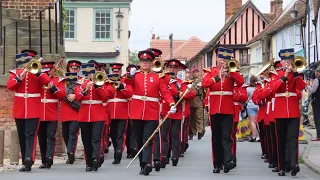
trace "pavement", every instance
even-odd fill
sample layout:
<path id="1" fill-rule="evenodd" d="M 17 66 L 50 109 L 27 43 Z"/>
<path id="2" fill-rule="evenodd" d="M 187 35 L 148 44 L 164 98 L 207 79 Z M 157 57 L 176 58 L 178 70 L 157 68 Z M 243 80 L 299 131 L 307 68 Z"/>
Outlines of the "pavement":
<path id="1" fill-rule="evenodd" d="M 309 141 L 309 144 L 307 145 L 305 150 L 302 156 L 303 161 L 304 159 L 304 164 L 308 167 L 314 172 L 318 174 L 320 174 L 320 141 Z M 311 128 L 306 127 L 305 130 L 305 134 L 312 137 L 310 139 L 314 137 L 316 137 L 316 130 Z"/>
<path id="2" fill-rule="evenodd" d="M 91 178 L 96 180 L 103 179 L 115 179 L 123 180 L 127 179 L 134 180 L 139 180 L 148 178 L 152 178 L 154 180 L 193 180 L 200 177 L 203 180 L 211 180 L 217 178 L 224 180 L 244 179 L 245 180 L 276 180 L 293 179 L 288 173 L 286 177 L 279 177 L 277 173 L 273 173 L 271 169 L 267 168 L 268 164 L 263 162 L 261 158 L 260 143 L 238 142 L 238 166 L 227 174 L 223 173 L 217 174 L 212 173 L 213 168 L 211 154 L 210 130 L 209 129 L 202 140 L 197 140 L 197 139 L 190 141 L 190 146 L 184 158 L 181 158 L 177 167 L 174 167 L 170 164 L 159 172 L 152 171 L 149 177 L 142 176 L 138 174 L 140 169 L 138 166 L 138 159 L 133 163 L 128 170 L 124 170 L 131 160 L 124 157 L 120 165 L 112 165 L 112 153 L 109 153 L 108 158 L 98 172 L 85 172 L 85 165 L 83 160 L 78 160 L 74 165 L 58 164 L 54 164 L 50 170 L 41 170 L 34 166 L 31 173 L 22 173 L 16 170 L 7 171 L 3 173 L 0 173 L 0 180 L 56 180 L 87 180 Z M 294 178 L 300 179 L 319 180 L 320 176 L 308 168 L 304 164 L 300 164 L 301 168 L 301 172 Z M 300 149 L 300 153 L 303 154 L 308 145 L 301 144 Z"/>

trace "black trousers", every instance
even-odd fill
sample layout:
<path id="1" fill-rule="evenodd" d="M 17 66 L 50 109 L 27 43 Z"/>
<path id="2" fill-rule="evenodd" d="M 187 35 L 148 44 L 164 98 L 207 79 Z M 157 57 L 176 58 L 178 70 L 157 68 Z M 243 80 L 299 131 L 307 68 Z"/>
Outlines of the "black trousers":
<path id="1" fill-rule="evenodd" d="M 39 118 L 34 118 L 32 119 L 15 119 L 17 130 L 18 132 L 20 149 L 22 157 L 22 161 L 23 161 L 27 158 L 30 158 L 33 163 L 35 160 L 36 141 L 36 137 L 38 132 L 39 120 Z"/>
<path id="2" fill-rule="evenodd" d="M 128 125 L 126 133 L 127 134 L 126 138 L 127 136 L 126 140 L 127 154 L 131 154 L 134 149 L 137 149 L 137 147 L 135 139 L 133 132 L 133 130 L 132 121 L 130 120 L 128 120 Z"/>
<path id="3" fill-rule="evenodd" d="M 138 149 L 141 149 L 142 147 L 145 143 L 150 137 L 157 127 L 158 124 L 158 120 L 149 120 L 151 121 L 143 120 L 132 120 L 133 129 L 134 133 L 134 137 L 135 137 Z M 139 155 L 140 167 L 144 168 L 146 164 L 151 164 L 152 162 L 152 154 L 153 140 L 150 140 L 149 142 L 143 150 Z"/>
<path id="4" fill-rule="evenodd" d="M 79 128 L 79 122 L 77 121 L 65 121 L 67 122 L 62 122 L 62 133 L 63 137 L 67 150 L 68 155 L 70 153 L 71 153 L 75 154 L 76 152 L 77 144 L 78 140 Z"/>
<path id="5" fill-rule="evenodd" d="M 317 137 L 320 138 L 320 103 L 313 103 L 312 101 L 312 107 L 314 116 L 314 120 L 316 128 Z"/>
<path id="6" fill-rule="evenodd" d="M 267 155 L 266 143 L 265 138 L 265 129 L 264 120 L 260 120 L 262 121 L 258 123 L 259 129 L 260 142 L 261 146 L 262 153 L 263 155 Z"/>
<path id="7" fill-rule="evenodd" d="M 188 120 L 189 119 L 185 118 L 182 125 L 182 132 L 181 136 L 182 136 L 180 152 L 182 154 L 184 154 L 185 150 L 188 137 L 188 131 L 187 133 L 188 129 Z"/>
<path id="8" fill-rule="evenodd" d="M 56 135 L 58 123 L 58 121 L 40 121 L 40 125 L 38 134 L 39 144 L 41 155 L 42 164 L 44 164 L 46 163 L 46 159 L 50 157 L 52 158 L 54 157 L 55 147 Z"/>
<path id="9" fill-rule="evenodd" d="M 297 165 L 298 163 L 298 150 L 299 146 L 298 139 L 299 134 L 300 118 L 283 118 L 279 119 L 276 119 L 276 125 L 278 153 L 278 160 L 280 164 L 278 164 L 279 169 L 281 170 L 285 170 L 286 168 L 286 146 L 288 142 L 289 157 L 288 155 L 289 161 L 290 162 L 288 162 L 290 166 Z"/>
<path id="10" fill-rule="evenodd" d="M 92 161 L 95 159 L 99 161 L 100 161 L 100 156 L 102 153 L 103 148 L 102 135 L 105 125 L 104 127 L 105 123 L 104 121 L 101 121 L 97 122 L 80 122 L 81 134 L 83 144 L 85 153 L 86 163 L 87 167 L 92 167 Z"/>
<path id="11" fill-rule="evenodd" d="M 126 131 L 128 123 L 128 120 L 112 119 L 110 125 L 110 135 L 115 152 L 115 153 L 118 151 L 123 152 L 124 148 L 125 148 L 126 138 Z"/>
<path id="12" fill-rule="evenodd" d="M 267 155 L 267 159 L 270 165 L 271 163 L 272 165 L 272 151 L 271 136 L 270 125 L 265 125 L 265 140 Z"/>
<path id="13" fill-rule="evenodd" d="M 182 121 L 178 119 L 171 119 L 170 137 L 171 146 L 172 154 L 172 158 L 176 158 L 179 159 L 180 155 L 180 150 L 182 137 L 181 123 Z"/>
<path id="14" fill-rule="evenodd" d="M 166 119 L 166 120 L 163 124 L 161 128 L 161 132 L 162 148 L 162 156 L 164 157 L 168 157 L 169 159 L 169 156 L 168 156 L 170 152 L 170 131 L 171 119 Z"/>
<path id="15" fill-rule="evenodd" d="M 234 122 L 233 124 L 232 135 L 233 135 L 232 140 L 233 141 L 232 148 L 233 160 L 236 161 L 237 159 L 236 160 L 237 145 L 237 140 L 236 136 L 237 130 L 238 122 Z"/>
<path id="16" fill-rule="evenodd" d="M 276 168 L 278 165 L 278 160 L 277 145 L 276 131 L 275 122 L 270 122 L 270 132 L 271 138 L 272 154 L 272 163 Z"/>
<path id="17" fill-rule="evenodd" d="M 154 138 L 153 149 L 153 160 L 154 162 L 159 161 L 163 160 L 162 159 L 161 150 L 161 132 L 160 130 L 155 134 Z M 159 121 L 158 124 L 156 125 L 159 125 Z"/>
<path id="18" fill-rule="evenodd" d="M 233 142 L 232 140 L 233 134 L 232 136 L 233 122 L 233 115 L 229 114 L 214 114 L 216 115 L 211 115 L 211 123 L 212 139 L 213 163 L 214 167 L 220 167 L 224 164 L 233 160 L 232 150 L 232 146 Z"/>

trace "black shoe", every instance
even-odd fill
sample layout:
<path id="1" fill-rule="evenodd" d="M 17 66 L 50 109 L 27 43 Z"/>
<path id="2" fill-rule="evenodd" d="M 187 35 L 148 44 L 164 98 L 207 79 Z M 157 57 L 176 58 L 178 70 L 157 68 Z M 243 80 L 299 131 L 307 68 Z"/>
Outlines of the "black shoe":
<path id="1" fill-rule="evenodd" d="M 101 167 L 104 162 L 104 154 L 100 156 L 99 163 L 99 169 Z"/>
<path id="2" fill-rule="evenodd" d="M 135 157 L 131 154 L 127 154 L 127 158 L 132 159 L 130 158 L 134 158 Z"/>
<path id="3" fill-rule="evenodd" d="M 180 157 L 184 157 L 184 154 L 182 153 L 181 152 Z"/>
<path id="4" fill-rule="evenodd" d="M 93 170 L 92 167 L 90 167 L 86 166 L 86 170 L 87 172 L 91 172 Z"/>
<path id="5" fill-rule="evenodd" d="M 178 162 L 178 159 L 176 158 L 172 158 L 172 166 L 177 166 Z"/>
<path id="6" fill-rule="evenodd" d="M 66 164 L 73 164 L 75 160 L 75 157 L 73 153 L 68 153 L 68 161 L 67 159 Z"/>
<path id="7" fill-rule="evenodd" d="M 30 158 L 26 158 L 23 163 L 26 167 L 30 167 L 31 169 L 31 167 L 33 164 L 33 163 Z"/>
<path id="8" fill-rule="evenodd" d="M 251 138 L 248 142 L 256 142 L 256 139 L 255 138 Z"/>
<path id="9" fill-rule="evenodd" d="M 189 144 L 187 142 L 185 145 L 185 152 L 186 152 L 189 146 Z"/>
<path id="10" fill-rule="evenodd" d="M 286 164 L 286 172 L 291 172 L 292 168 L 289 164 Z"/>
<path id="11" fill-rule="evenodd" d="M 231 162 L 227 162 L 224 167 L 224 173 L 228 173 L 229 171 L 235 167 L 235 164 L 232 160 Z"/>
<path id="12" fill-rule="evenodd" d="M 261 159 L 267 159 L 266 153 L 265 155 L 264 153 L 261 157 Z"/>
<path id="13" fill-rule="evenodd" d="M 145 166 L 143 170 L 143 175 L 147 175 L 146 176 L 150 174 L 151 171 L 152 173 L 152 166 L 148 164 L 148 165 Z"/>
<path id="14" fill-rule="evenodd" d="M 297 173 L 300 172 L 300 167 L 298 165 L 294 165 L 293 167 L 292 165 L 291 172 L 291 176 L 296 176 Z"/>
<path id="15" fill-rule="evenodd" d="M 285 174 L 285 171 L 281 170 L 278 174 L 278 176 L 285 176 L 286 172 Z"/>
<path id="16" fill-rule="evenodd" d="M 168 163 L 167 164 L 168 160 L 167 157 L 162 157 L 161 166 L 161 168 L 165 168 Z"/>
<path id="17" fill-rule="evenodd" d="M 272 170 L 272 172 L 279 172 L 279 171 L 278 167 L 274 167 Z"/>
<path id="18" fill-rule="evenodd" d="M 19 170 L 21 172 L 30 172 L 31 171 L 31 167 L 22 166 Z"/>
<path id="19" fill-rule="evenodd" d="M 52 157 L 48 157 L 46 161 L 46 168 L 49 169 L 50 169 L 53 164 L 53 160 Z"/>
<path id="20" fill-rule="evenodd" d="M 113 164 L 120 164 L 122 157 L 122 152 L 120 151 L 116 151 L 114 155 L 115 161 L 114 159 Z"/>
<path id="21" fill-rule="evenodd" d="M 40 165 L 39 168 L 40 169 L 45 169 L 46 168 L 46 164 L 44 163 Z"/>
<path id="22" fill-rule="evenodd" d="M 155 171 L 160 171 L 161 167 L 161 162 L 160 161 L 156 161 L 155 163 L 154 161 L 154 165 Z"/>
<path id="23" fill-rule="evenodd" d="M 273 164 L 269 164 L 268 168 L 274 168 L 275 166 Z"/>
<path id="24" fill-rule="evenodd" d="M 104 150 L 104 153 L 108 153 L 109 151 L 108 147 L 107 149 Z"/>
<path id="25" fill-rule="evenodd" d="M 220 173 L 220 168 L 214 168 L 213 171 L 213 173 Z"/>
<path id="26" fill-rule="evenodd" d="M 99 167 L 99 163 L 97 159 L 94 159 L 92 162 L 92 169 L 93 171 L 97 171 Z"/>
<path id="27" fill-rule="evenodd" d="M 269 162 L 268 159 L 265 159 L 264 162 L 267 163 Z"/>
<path id="28" fill-rule="evenodd" d="M 139 173 L 141 175 L 143 175 L 144 171 L 144 167 L 143 169 L 142 167 Z"/>

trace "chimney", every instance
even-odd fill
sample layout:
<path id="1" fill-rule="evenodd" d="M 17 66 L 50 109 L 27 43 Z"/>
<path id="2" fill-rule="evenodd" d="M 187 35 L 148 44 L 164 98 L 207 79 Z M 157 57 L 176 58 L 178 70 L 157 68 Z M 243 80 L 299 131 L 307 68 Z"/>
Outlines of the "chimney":
<path id="1" fill-rule="evenodd" d="M 160 36 L 157 36 L 158 41 L 160 38 Z"/>
<path id="2" fill-rule="evenodd" d="M 155 39 L 155 34 L 152 34 L 152 39 Z"/>
<path id="3" fill-rule="evenodd" d="M 227 20 L 239 10 L 242 6 L 242 0 L 225 0 L 225 22 L 227 22 Z"/>
<path id="4" fill-rule="evenodd" d="M 270 13 L 275 15 L 275 17 L 278 17 L 283 11 L 283 0 L 271 0 L 270 5 Z"/>

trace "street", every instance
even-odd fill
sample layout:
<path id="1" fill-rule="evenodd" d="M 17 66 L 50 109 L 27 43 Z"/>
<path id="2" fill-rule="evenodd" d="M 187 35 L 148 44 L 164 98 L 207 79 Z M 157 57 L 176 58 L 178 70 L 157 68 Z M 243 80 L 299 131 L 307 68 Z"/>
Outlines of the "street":
<path id="1" fill-rule="evenodd" d="M 71 180 L 75 179 L 79 180 L 98 179 L 113 179 L 115 178 L 123 180 L 127 179 L 134 180 L 151 178 L 154 180 L 172 179 L 179 180 L 193 180 L 196 178 L 200 178 L 202 180 L 219 178 L 225 180 L 243 179 L 247 180 L 288 179 L 292 179 L 292 178 L 289 172 L 286 177 L 280 177 L 267 168 L 268 164 L 263 162 L 263 161 L 260 157 L 260 144 L 258 143 L 238 142 L 238 166 L 227 174 L 222 173 L 213 175 L 212 170 L 210 137 L 211 133 L 207 128 L 207 132 L 202 140 L 197 140 L 196 138 L 190 142 L 190 147 L 185 155 L 185 157 L 180 159 L 178 166 L 173 168 L 171 164 L 159 172 L 154 171 L 150 173 L 149 178 L 138 174 L 139 170 L 138 163 L 138 159 L 133 163 L 128 170 L 124 170 L 130 161 L 125 156 L 120 165 L 112 165 L 112 155 L 109 153 L 109 159 L 104 163 L 102 168 L 97 172 L 85 172 L 85 166 L 82 161 L 78 162 L 74 165 L 53 165 L 50 170 L 41 170 L 34 166 L 31 173 L 21 173 L 17 171 L 10 171 L 0 174 L 0 179 L 17 180 Z M 311 171 L 304 165 L 300 163 L 301 170 L 295 178 L 304 179 L 315 180 L 320 178 L 320 176 Z M 300 145 L 300 154 L 303 153 L 304 145 Z"/>

